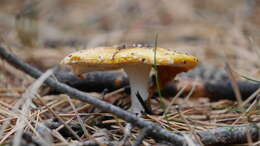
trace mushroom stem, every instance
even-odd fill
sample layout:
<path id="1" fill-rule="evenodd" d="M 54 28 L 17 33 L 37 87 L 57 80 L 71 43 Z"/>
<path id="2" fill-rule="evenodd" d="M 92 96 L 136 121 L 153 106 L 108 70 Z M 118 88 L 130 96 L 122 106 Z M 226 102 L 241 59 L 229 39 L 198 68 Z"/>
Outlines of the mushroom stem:
<path id="1" fill-rule="evenodd" d="M 131 106 L 130 111 L 137 114 L 141 114 L 140 113 L 145 110 L 139 101 L 136 95 L 139 92 L 144 102 L 145 101 L 147 100 L 149 95 L 148 91 L 149 85 L 148 83 L 149 79 L 149 74 L 151 69 L 151 65 L 143 64 L 135 64 L 133 65 L 128 65 L 125 67 L 124 68 L 125 71 L 128 76 L 131 90 Z"/>

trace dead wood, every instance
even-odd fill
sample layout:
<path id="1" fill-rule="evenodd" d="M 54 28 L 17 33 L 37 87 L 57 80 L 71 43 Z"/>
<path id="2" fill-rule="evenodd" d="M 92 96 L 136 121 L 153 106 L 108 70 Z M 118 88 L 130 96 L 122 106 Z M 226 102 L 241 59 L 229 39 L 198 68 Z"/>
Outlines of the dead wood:
<path id="1" fill-rule="evenodd" d="M 227 80 L 229 81 L 224 81 L 216 83 L 214 83 L 206 82 L 205 85 L 204 85 L 208 93 L 214 97 L 213 99 L 216 100 L 225 99 L 236 100 L 234 91 L 233 90 L 231 83 L 231 81 Z M 237 84 L 241 94 L 242 99 L 244 100 L 246 99 L 252 94 L 259 88 L 260 88 L 260 84 L 258 83 L 247 81 L 237 81 Z"/>
<path id="2" fill-rule="evenodd" d="M 54 76 L 58 79 L 57 80 L 70 86 L 79 90 L 87 92 L 101 92 L 105 90 L 103 89 L 106 89 L 111 92 L 115 90 L 126 86 L 130 84 L 129 83 L 128 79 L 123 73 L 119 72 L 94 72 L 88 73 L 83 75 L 83 80 L 76 76 L 71 73 L 65 72 L 58 72 L 54 74 L 56 75 Z M 49 94 L 54 94 L 59 92 L 55 90 L 50 90 Z"/>
<path id="3" fill-rule="evenodd" d="M 253 141 L 255 141 L 259 140 L 260 132 L 260 125 L 259 123 L 257 124 L 249 124 L 237 126 L 231 126 L 221 127 L 214 129 L 202 131 L 197 133 L 200 137 L 200 141 L 201 140 L 203 144 L 208 145 L 214 145 L 233 144 L 240 144 L 248 142 L 248 136 L 252 138 Z"/>
<path id="4" fill-rule="evenodd" d="M 148 135 L 149 128 L 148 127 L 143 129 L 140 131 L 140 135 L 136 138 L 135 144 L 134 142 L 133 146 L 138 146 L 142 144 L 142 142 L 146 135 Z"/>
<path id="5" fill-rule="evenodd" d="M 59 72 L 54 75 L 59 81 L 79 90 L 87 92 L 101 92 L 105 90 L 103 89 L 108 89 L 108 91 L 112 91 L 120 88 L 125 87 L 129 84 L 128 78 L 124 74 L 120 72 L 94 72 L 88 73 L 83 75 L 84 79 L 83 80 L 79 78 L 71 73 L 65 72 Z M 217 82 L 210 82 L 201 80 L 197 81 L 190 79 L 181 79 L 175 80 L 168 83 L 162 90 L 162 95 L 165 97 L 171 97 L 175 96 L 179 89 L 181 89 L 186 86 L 183 96 L 184 97 L 189 93 L 191 89 L 193 84 L 195 83 L 196 88 L 193 93 L 192 98 L 201 97 L 208 97 L 212 100 L 218 100 L 223 99 L 236 100 L 231 83 L 229 80 L 224 81 L 220 80 Z M 237 83 L 243 99 L 244 100 L 252 94 L 259 88 L 260 88 L 260 84 L 252 82 L 246 81 L 238 81 Z M 60 93 L 56 90 L 50 90 L 47 94 L 57 94 Z M 156 90 L 154 90 L 154 96 L 157 96 Z M 150 88 L 155 88 L 154 86 Z"/>

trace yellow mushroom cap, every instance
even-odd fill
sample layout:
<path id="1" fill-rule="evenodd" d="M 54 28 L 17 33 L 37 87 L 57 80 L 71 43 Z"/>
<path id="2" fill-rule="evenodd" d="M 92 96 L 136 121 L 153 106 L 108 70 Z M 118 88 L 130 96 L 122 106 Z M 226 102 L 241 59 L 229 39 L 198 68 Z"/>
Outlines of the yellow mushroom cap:
<path id="1" fill-rule="evenodd" d="M 197 58 L 187 54 L 162 48 L 156 48 L 156 65 L 161 66 L 173 66 L 175 67 L 180 66 L 178 67 L 192 68 L 197 65 L 198 61 L 198 59 Z M 120 64 L 138 64 L 140 63 L 153 65 L 155 62 L 154 57 L 155 59 L 155 52 L 154 48 L 142 47 L 144 48 L 129 48 L 120 50 L 115 56 L 114 58 L 114 62 Z"/>
<path id="2" fill-rule="evenodd" d="M 66 57 L 61 61 L 61 64 L 67 64 L 71 66 L 73 71 L 77 74 L 81 74 L 86 72 L 95 71 L 101 71 L 106 70 L 117 69 L 121 68 L 125 65 L 130 64 L 147 64 L 152 65 L 155 63 L 154 58 L 155 53 L 153 47 L 130 47 L 121 49 L 114 47 L 99 47 L 97 48 L 93 48 L 79 51 L 72 53 Z M 181 67 L 185 71 L 190 69 L 196 66 L 198 62 L 197 58 L 187 54 L 162 48 L 156 48 L 156 66 Z"/>
<path id="3" fill-rule="evenodd" d="M 68 65 L 80 63 L 89 64 L 114 64 L 112 59 L 113 55 L 114 54 L 118 51 L 117 50 L 116 48 L 108 47 L 96 47 L 98 48 L 93 48 L 82 50 L 80 50 L 76 52 L 74 52 L 65 57 L 61 62 L 61 64 L 70 64 Z"/>
<path id="4" fill-rule="evenodd" d="M 70 65 L 70 66 L 72 70 L 75 74 L 80 75 L 87 72 L 96 71 L 102 71 L 106 70 L 119 69 L 120 67 L 119 65 L 115 64 L 112 58 L 113 58 L 113 53 L 114 55 L 117 51 L 117 49 L 116 48 L 108 47 L 96 47 L 98 48 L 93 48 L 82 50 L 80 50 L 76 52 L 74 52 L 65 57 L 61 62 L 61 64 L 65 64 Z"/>

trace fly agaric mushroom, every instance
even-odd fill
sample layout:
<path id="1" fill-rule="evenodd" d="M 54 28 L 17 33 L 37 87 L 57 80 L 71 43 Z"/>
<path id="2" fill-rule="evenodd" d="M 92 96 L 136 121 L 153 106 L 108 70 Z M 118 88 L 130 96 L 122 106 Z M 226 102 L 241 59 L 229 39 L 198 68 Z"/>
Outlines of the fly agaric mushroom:
<path id="1" fill-rule="evenodd" d="M 137 97 L 137 92 L 145 102 L 148 98 L 149 94 L 148 90 L 149 86 L 148 82 L 151 69 L 155 62 L 154 58 L 156 58 L 156 63 L 158 67 L 159 80 L 162 79 L 160 84 L 163 84 L 173 76 L 177 74 L 188 70 L 196 66 L 198 62 L 198 59 L 192 56 L 187 54 L 169 50 L 162 48 L 156 48 L 156 57 L 155 56 L 154 48 L 138 44 L 138 45 L 127 46 L 121 47 L 101 47 L 83 50 L 78 51 L 71 54 L 64 58 L 60 63 L 70 65 L 72 70 L 76 75 L 80 75 L 87 72 L 98 71 L 102 71 L 123 68 L 128 76 L 130 84 L 131 92 L 131 104 L 130 111 L 134 113 L 139 114 L 144 111 L 143 107 L 139 101 Z"/>

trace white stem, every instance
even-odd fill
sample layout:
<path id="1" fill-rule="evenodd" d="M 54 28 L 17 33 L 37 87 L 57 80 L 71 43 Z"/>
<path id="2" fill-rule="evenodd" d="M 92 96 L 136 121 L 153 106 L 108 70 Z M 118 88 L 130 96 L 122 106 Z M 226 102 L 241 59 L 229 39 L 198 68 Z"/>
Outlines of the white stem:
<path id="1" fill-rule="evenodd" d="M 151 65 L 142 64 L 138 64 L 136 65 L 127 65 L 124 69 L 128 76 L 131 90 L 131 106 L 130 111 L 134 113 L 140 114 L 142 110 L 143 111 L 144 111 L 143 107 L 140 103 L 136 95 L 138 91 L 141 96 L 144 102 L 145 101 L 146 101 L 149 95 L 148 91 L 149 85 L 148 83 L 149 79 L 149 74 L 151 69 Z"/>

